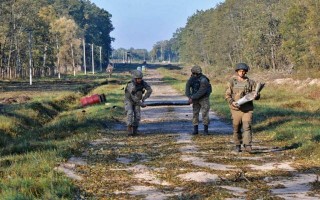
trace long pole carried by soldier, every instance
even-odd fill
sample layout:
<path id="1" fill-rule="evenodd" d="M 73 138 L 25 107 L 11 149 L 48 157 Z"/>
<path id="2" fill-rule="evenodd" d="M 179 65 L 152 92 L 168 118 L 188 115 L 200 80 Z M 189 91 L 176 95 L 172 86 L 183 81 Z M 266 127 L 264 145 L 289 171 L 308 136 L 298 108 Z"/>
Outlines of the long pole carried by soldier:
<path id="1" fill-rule="evenodd" d="M 148 98 L 149 98 L 152 92 L 152 90 L 150 86 L 147 82 L 143 80 L 143 74 L 142 72 L 138 70 L 134 70 L 133 72 L 132 70 L 132 81 L 128 82 L 125 88 L 125 105 L 126 115 L 127 119 L 126 120 L 128 131 L 128 136 L 136 136 L 137 134 L 138 129 L 141 117 L 141 107 L 146 107 L 145 103 L 143 102 Z"/>

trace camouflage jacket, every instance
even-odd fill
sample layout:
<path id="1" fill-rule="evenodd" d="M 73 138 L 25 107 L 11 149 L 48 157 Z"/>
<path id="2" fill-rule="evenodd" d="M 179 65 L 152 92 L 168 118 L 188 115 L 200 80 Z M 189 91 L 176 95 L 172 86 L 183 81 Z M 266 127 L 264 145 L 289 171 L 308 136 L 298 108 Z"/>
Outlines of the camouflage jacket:
<path id="1" fill-rule="evenodd" d="M 227 89 L 225 93 L 225 98 L 226 100 L 229 104 L 230 109 L 236 110 L 247 111 L 252 111 L 254 108 L 252 100 L 240 106 L 240 108 L 237 108 L 231 105 L 233 103 L 231 102 L 237 101 L 241 98 L 247 94 L 251 92 L 254 92 L 256 87 L 256 82 L 246 77 L 244 81 L 238 81 L 237 77 L 233 77 L 228 81 L 227 85 Z M 259 99 L 259 95 L 258 97 L 255 99 Z"/>
<path id="2" fill-rule="evenodd" d="M 125 88 L 125 101 L 129 101 L 135 104 L 139 105 L 142 102 L 140 101 L 144 101 L 148 98 L 149 98 L 152 92 L 152 90 L 149 84 L 143 80 L 142 80 L 141 84 L 137 84 L 134 80 L 130 80 L 132 81 L 128 82 Z"/>
<path id="3" fill-rule="evenodd" d="M 193 100 L 196 100 L 201 99 L 201 98 L 210 96 L 210 95 L 212 91 L 211 85 L 208 78 L 204 75 L 202 73 L 201 75 L 197 77 L 191 76 L 187 82 L 186 85 L 185 91 L 185 95 Z"/>

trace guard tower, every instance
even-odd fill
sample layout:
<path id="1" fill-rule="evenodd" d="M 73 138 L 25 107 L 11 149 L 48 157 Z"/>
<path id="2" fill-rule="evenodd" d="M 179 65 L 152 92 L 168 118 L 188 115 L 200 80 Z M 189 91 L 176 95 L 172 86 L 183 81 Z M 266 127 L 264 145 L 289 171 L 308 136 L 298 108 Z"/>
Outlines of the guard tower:
<path id="1" fill-rule="evenodd" d="M 132 55 L 130 51 L 126 52 L 126 63 L 130 63 L 131 65 L 132 59 Z"/>

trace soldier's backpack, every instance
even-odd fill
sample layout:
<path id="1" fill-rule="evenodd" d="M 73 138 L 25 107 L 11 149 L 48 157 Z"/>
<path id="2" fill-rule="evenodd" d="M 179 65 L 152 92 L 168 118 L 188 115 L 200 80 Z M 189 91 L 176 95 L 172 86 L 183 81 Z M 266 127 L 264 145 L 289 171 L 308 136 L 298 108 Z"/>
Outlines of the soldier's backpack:
<path id="1" fill-rule="evenodd" d="M 205 75 L 201 75 L 205 78 L 206 78 L 209 83 L 208 89 L 207 90 L 206 95 L 210 95 L 212 92 L 212 86 L 210 82 L 209 77 L 208 79 Z"/>
<path id="2" fill-rule="evenodd" d="M 205 94 L 203 95 L 205 96 L 209 96 L 212 92 L 212 86 L 209 79 L 204 75 L 200 75 L 202 76 L 198 78 L 193 78 L 193 81 L 191 85 L 192 85 L 192 94 L 194 94 L 198 91 L 200 87 L 200 83 L 203 78 L 207 79 L 207 80 L 209 84 L 209 85 Z"/>

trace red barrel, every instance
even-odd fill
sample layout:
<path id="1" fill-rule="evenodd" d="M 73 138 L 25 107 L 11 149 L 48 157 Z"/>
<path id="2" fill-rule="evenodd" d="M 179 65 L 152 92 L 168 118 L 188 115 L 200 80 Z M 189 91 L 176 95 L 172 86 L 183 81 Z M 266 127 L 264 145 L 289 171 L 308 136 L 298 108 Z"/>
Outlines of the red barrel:
<path id="1" fill-rule="evenodd" d="M 81 104 L 83 107 L 89 105 L 95 104 L 97 103 L 101 103 L 101 100 L 100 95 L 96 94 L 94 94 L 94 95 L 86 97 L 82 97 L 80 100 Z"/>

